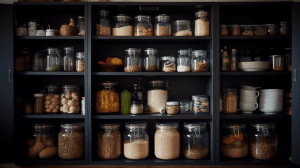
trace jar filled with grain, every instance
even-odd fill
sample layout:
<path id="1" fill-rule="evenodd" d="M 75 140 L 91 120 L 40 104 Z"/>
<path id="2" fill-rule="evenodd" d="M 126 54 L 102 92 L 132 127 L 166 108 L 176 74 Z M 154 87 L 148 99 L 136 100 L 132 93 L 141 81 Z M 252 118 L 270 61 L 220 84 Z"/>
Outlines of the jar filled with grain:
<path id="1" fill-rule="evenodd" d="M 196 50 L 192 51 L 192 58 L 191 60 L 192 72 L 204 72 L 208 71 L 208 67 L 209 63 L 208 65 L 207 52 L 204 50 Z"/>
<path id="2" fill-rule="evenodd" d="M 60 112 L 63 113 L 75 114 L 80 113 L 80 99 L 79 86 L 77 85 L 63 85 L 62 88 L 61 97 L 61 101 Z"/>
<path id="3" fill-rule="evenodd" d="M 44 111 L 44 94 L 38 93 L 36 94 L 34 94 L 35 100 L 34 109 L 34 113 L 37 114 L 42 114 Z"/>
<path id="4" fill-rule="evenodd" d="M 47 113 L 58 113 L 58 112 L 60 108 L 61 95 L 60 94 L 60 87 L 55 85 L 49 85 L 48 88 L 48 92 L 49 93 L 45 94 L 44 101 L 45 101 L 44 106 L 44 112 Z"/>
<path id="5" fill-rule="evenodd" d="M 192 36 L 192 30 L 191 32 L 190 21 L 188 20 L 177 20 L 173 22 L 172 27 L 172 36 Z"/>
<path id="6" fill-rule="evenodd" d="M 255 26 L 251 25 L 241 25 L 242 30 L 242 34 L 240 35 L 245 36 L 254 36 L 255 34 L 254 30 Z"/>
<path id="7" fill-rule="evenodd" d="M 230 24 L 230 35 L 233 36 L 240 36 L 241 34 L 241 26 L 236 24 L 232 24 L 231 26 Z"/>
<path id="8" fill-rule="evenodd" d="M 147 127 L 147 123 L 145 122 L 126 122 L 125 125 L 126 129 L 124 133 L 123 142 L 123 147 L 124 156 L 129 159 L 144 159 L 148 157 L 149 153 L 149 136 L 146 129 Z"/>
<path id="9" fill-rule="evenodd" d="M 158 81 L 152 81 L 148 82 L 148 87 L 149 89 L 147 93 L 147 112 L 150 113 L 157 113 L 164 114 L 166 111 L 166 103 L 168 99 L 167 83 L 166 81 L 162 81 L 156 80 Z"/>
<path id="10" fill-rule="evenodd" d="M 220 32 L 221 36 L 228 36 L 229 34 L 229 32 L 228 25 L 222 24 L 220 28 Z"/>
<path id="11" fill-rule="evenodd" d="M 251 123 L 250 138 L 250 151 L 253 158 L 265 160 L 273 159 L 277 156 L 278 152 L 278 138 L 277 134 L 274 129 L 275 129 L 275 124 L 273 123 Z"/>
<path id="12" fill-rule="evenodd" d="M 102 11 L 98 11 L 97 14 L 96 32 L 96 36 L 111 36 L 111 25 L 109 11 L 102 9 L 100 10 Z"/>
<path id="13" fill-rule="evenodd" d="M 289 33 L 290 30 L 289 23 L 285 21 L 283 21 L 279 23 L 280 27 L 279 30 L 279 34 L 282 35 L 289 35 L 290 31 Z"/>
<path id="14" fill-rule="evenodd" d="M 143 109 L 142 102 L 140 101 L 132 101 L 131 104 L 130 109 L 130 113 L 133 114 L 142 114 L 143 113 Z"/>
<path id="15" fill-rule="evenodd" d="M 134 36 L 153 36 L 153 27 L 151 23 L 151 16 L 143 15 L 139 15 L 135 17 L 134 30 Z"/>
<path id="16" fill-rule="evenodd" d="M 226 113 L 236 113 L 237 111 L 237 98 L 238 98 L 237 94 L 237 90 L 235 89 L 223 89 L 223 112 Z"/>
<path id="17" fill-rule="evenodd" d="M 170 16 L 168 16 L 164 14 L 161 14 L 155 17 L 154 34 L 156 36 L 171 36 L 171 29 Z"/>
<path id="18" fill-rule="evenodd" d="M 95 109 L 97 113 L 110 113 L 115 114 L 119 113 L 120 105 L 119 97 L 119 93 L 117 88 L 118 84 L 117 82 L 113 82 L 107 81 L 108 82 L 104 82 L 98 83 L 98 90 L 95 96 L 96 102 L 96 104 Z"/>
<path id="19" fill-rule="evenodd" d="M 176 101 L 168 101 L 170 102 L 166 102 L 166 110 L 167 114 L 178 114 L 179 112 L 179 103 Z"/>
<path id="20" fill-rule="evenodd" d="M 245 129 L 246 129 L 246 125 L 244 124 L 239 124 L 225 123 L 222 125 L 221 138 L 221 151 L 224 156 L 231 158 L 239 158 L 246 157 L 248 154 L 248 144 L 247 135 Z"/>
<path id="21" fill-rule="evenodd" d="M 126 50 L 125 49 L 126 56 L 125 54 L 124 63 L 124 71 L 127 72 L 141 72 L 142 70 L 142 59 L 140 55 L 141 55 L 141 49 L 139 48 L 130 48 Z"/>
<path id="22" fill-rule="evenodd" d="M 191 51 L 193 50 L 189 49 L 182 49 L 178 51 L 177 62 L 177 72 L 190 72 L 191 70 Z"/>
<path id="23" fill-rule="evenodd" d="M 156 123 L 156 130 L 154 140 L 154 148 L 155 156 L 160 159 L 165 159 L 167 160 L 172 159 L 176 159 L 179 157 L 180 153 L 180 134 L 178 130 L 178 122 L 170 122 L 166 123 Z"/>
<path id="24" fill-rule="evenodd" d="M 85 142 L 84 124 L 82 123 L 71 123 L 67 124 L 61 124 L 61 131 L 59 132 L 58 145 L 58 154 L 60 158 L 67 159 L 79 159 L 83 157 L 84 156 Z"/>
<path id="25" fill-rule="evenodd" d="M 133 36 L 133 28 L 131 24 L 130 26 L 130 19 L 132 19 L 128 16 L 123 15 L 125 14 L 119 14 L 119 15 L 114 17 L 114 22 L 115 22 L 113 27 L 112 28 L 112 36 Z"/>
<path id="26" fill-rule="evenodd" d="M 291 48 L 285 48 L 285 56 L 284 54 L 285 58 L 285 64 L 286 68 L 288 71 L 292 71 L 292 52 Z"/>
<path id="27" fill-rule="evenodd" d="M 158 54 L 158 50 L 153 48 L 149 48 L 145 50 L 144 51 L 145 56 L 144 59 L 144 70 L 147 72 L 151 71 L 153 72 L 160 71 L 160 60 Z"/>
<path id="28" fill-rule="evenodd" d="M 164 72 L 175 72 L 176 70 L 176 60 L 174 56 L 164 56 L 160 58 L 161 70 Z"/>
<path id="29" fill-rule="evenodd" d="M 206 10 L 200 10 L 196 12 L 195 15 L 196 20 L 195 21 L 195 36 L 209 36 L 210 34 L 210 23 L 209 12 Z"/>
<path id="30" fill-rule="evenodd" d="M 76 71 L 79 72 L 84 72 L 85 70 L 85 57 L 84 52 L 77 52 L 76 55 Z"/>
<path id="31" fill-rule="evenodd" d="M 102 159 L 116 159 L 120 157 L 122 153 L 122 147 L 121 134 L 119 130 L 120 126 L 120 123 L 111 123 L 109 124 L 99 124 L 99 130 L 97 140 L 97 152 L 98 156 Z"/>
<path id="32" fill-rule="evenodd" d="M 207 129 L 207 124 L 204 122 L 201 122 L 197 123 L 184 123 L 183 140 L 183 149 L 182 151 L 185 157 L 189 159 L 203 159 L 208 156 L 209 150 L 209 135 Z"/>

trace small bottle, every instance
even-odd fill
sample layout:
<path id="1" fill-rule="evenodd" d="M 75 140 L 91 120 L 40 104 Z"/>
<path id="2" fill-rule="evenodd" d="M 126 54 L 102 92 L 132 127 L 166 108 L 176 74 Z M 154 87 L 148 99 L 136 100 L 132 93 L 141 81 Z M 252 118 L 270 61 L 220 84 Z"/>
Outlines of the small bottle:
<path id="1" fill-rule="evenodd" d="M 231 71 L 237 71 L 237 49 L 232 49 L 231 56 Z"/>
<path id="2" fill-rule="evenodd" d="M 121 93 L 121 113 L 124 114 L 130 114 L 130 108 L 131 94 L 127 89 L 123 89 L 125 90 Z"/>
<path id="3" fill-rule="evenodd" d="M 221 71 L 230 71 L 230 58 L 228 54 L 227 47 L 228 46 L 224 46 L 224 49 L 222 53 L 223 53 L 221 56 L 221 62 L 222 60 L 221 65 Z"/>
<path id="4" fill-rule="evenodd" d="M 138 101 L 138 85 L 136 84 L 134 84 L 134 86 L 132 94 L 132 101 Z"/>

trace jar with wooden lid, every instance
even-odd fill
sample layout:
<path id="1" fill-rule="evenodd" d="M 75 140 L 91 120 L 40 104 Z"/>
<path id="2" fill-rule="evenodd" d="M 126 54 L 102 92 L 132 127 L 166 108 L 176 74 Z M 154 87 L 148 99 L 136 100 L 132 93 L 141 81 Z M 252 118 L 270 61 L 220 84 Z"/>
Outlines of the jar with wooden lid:
<path id="1" fill-rule="evenodd" d="M 34 112 L 36 114 L 42 114 L 44 111 L 44 94 L 39 93 L 35 93 L 37 94 L 34 94 L 35 99 Z"/>
<path id="2" fill-rule="evenodd" d="M 44 101 L 45 101 L 44 106 L 44 112 L 47 113 L 57 113 L 59 111 L 60 107 L 61 96 L 60 93 L 60 87 L 55 85 L 51 85 L 47 86 L 48 90 L 48 94 L 45 94 Z"/>
<path id="3" fill-rule="evenodd" d="M 77 85 L 64 85 L 62 86 L 61 99 L 61 104 L 60 109 L 61 113 L 67 113 L 71 114 L 80 113 L 80 99 L 79 86 Z"/>
<path id="4" fill-rule="evenodd" d="M 106 82 L 102 82 L 98 83 L 98 84 L 99 89 L 98 90 L 95 97 L 96 103 L 95 109 L 97 113 L 102 113 L 100 114 L 106 113 L 110 113 L 115 114 L 119 113 L 120 105 L 119 97 L 119 93 L 117 87 L 118 87 L 118 83 L 116 82 L 112 82 L 108 81 Z"/>
<path id="5" fill-rule="evenodd" d="M 226 113 L 236 113 L 237 111 L 237 98 L 238 98 L 237 94 L 237 90 L 235 89 L 223 89 L 223 112 Z"/>

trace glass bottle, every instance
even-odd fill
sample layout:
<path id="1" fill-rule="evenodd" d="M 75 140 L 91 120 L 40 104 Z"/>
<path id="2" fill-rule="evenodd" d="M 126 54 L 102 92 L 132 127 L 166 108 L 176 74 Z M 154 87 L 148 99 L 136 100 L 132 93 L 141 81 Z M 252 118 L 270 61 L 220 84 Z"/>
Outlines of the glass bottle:
<path id="1" fill-rule="evenodd" d="M 37 114 L 42 114 L 44 111 L 44 94 L 39 93 L 35 93 L 37 94 L 34 94 L 35 99 L 34 108 L 34 113 Z"/>
<path id="2" fill-rule="evenodd" d="M 231 66 L 230 64 L 231 68 L 231 71 L 237 71 L 238 70 L 237 65 L 237 54 L 238 50 L 236 49 L 232 49 L 231 54 Z"/>
<path id="3" fill-rule="evenodd" d="M 153 27 L 151 23 L 151 16 L 143 15 L 139 15 L 135 17 L 134 32 L 134 36 L 153 36 Z"/>
<path id="4" fill-rule="evenodd" d="M 200 10 L 195 13 L 195 36 L 209 36 L 210 34 L 210 23 L 209 12 L 206 10 Z"/>
<path id="5" fill-rule="evenodd" d="M 96 36 L 111 36 L 111 25 L 109 11 L 102 9 L 100 9 L 102 10 L 97 13 L 97 16 L 99 16 L 98 20 L 97 18 L 96 31 Z"/>
<path id="6" fill-rule="evenodd" d="M 160 66 L 159 62 L 160 62 L 158 55 L 158 50 L 151 48 L 147 48 L 149 49 L 144 50 L 145 55 L 144 60 L 144 70 L 147 71 L 151 71 L 155 72 L 160 70 Z"/>
<path id="7" fill-rule="evenodd" d="M 61 99 L 61 105 L 60 109 L 61 113 L 67 113 L 71 114 L 80 113 L 80 99 L 79 86 L 77 85 L 64 85 L 62 86 Z"/>
<path id="8" fill-rule="evenodd" d="M 138 101 L 138 97 L 137 92 L 138 85 L 136 84 L 134 84 L 133 90 L 131 96 L 132 94 L 132 100 L 134 101 Z"/>
<path id="9" fill-rule="evenodd" d="M 222 23 L 220 32 L 221 36 L 228 36 L 229 34 L 228 25 L 223 24 Z"/>
<path id="10" fill-rule="evenodd" d="M 177 71 L 180 72 L 190 72 L 191 70 L 190 66 L 191 62 L 191 56 L 190 58 L 191 52 L 193 50 L 189 49 L 182 49 L 178 51 L 177 64 Z"/>
<path id="11" fill-rule="evenodd" d="M 121 94 L 121 113 L 124 114 L 130 114 L 130 107 L 131 97 L 131 93 L 127 90 L 129 89 L 124 89 L 124 90 Z"/>
<path id="12" fill-rule="evenodd" d="M 56 48 L 49 48 L 47 49 L 48 53 L 46 60 L 47 58 L 47 64 L 46 71 L 59 71 L 60 69 L 58 57 L 58 49 Z"/>
<path id="13" fill-rule="evenodd" d="M 155 17 L 154 34 L 156 36 L 171 36 L 171 29 L 170 16 L 168 16 L 164 14 L 161 14 Z"/>
<path id="14" fill-rule="evenodd" d="M 141 72 L 142 70 L 142 58 L 140 57 L 141 51 L 141 49 L 137 48 L 130 48 L 126 50 L 125 49 L 126 54 L 124 62 L 124 71 L 127 72 Z"/>
<path id="15" fill-rule="evenodd" d="M 78 25 L 77 26 L 79 31 L 78 35 L 83 36 L 85 35 L 85 27 L 84 20 L 84 16 L 78 16 Z"/>
<path id="16" fill-rule="evenodd" d="M 75 71 L 75 66 L 76 68 L 74 57 L 74 53 L 73 55 L 74 50 L 73 47 L 65 47 L 64 50 L 65 50 L 65 54 L 63 58 L 64 62 L 63 61 L 64 67 L 64 69 L 62 70 L 67 71 Z"/>
<path id="17" fill-rule="evenodd" d="M 141 101 L 142 108 L 143 108 L 144 98 L 144 93 L 142 87 L 142 83 L 141 78 L 138 78 L 138 84 L 137 93 L 138 101 Z"/>
<path id="18" fill-rule="evenodd" d="M 227 47 L 228 46 L 224 46 L 224 49 L 222 53 L 223 53 L 221 57 L 221 71 L 230 71 L 230 58 L 228 54 Z"/>
<path id="19" fill-rule="evenodd" d="M 115 23 L 112 29 L 112 35 L 115 36 L 133 36 L 133 28 L 130 24 L 130 19 L 132 19 L 128 16 L 123 15 L 125 14 L 119 14 L 119 15 L 114 17 L 114 21 Z"/>

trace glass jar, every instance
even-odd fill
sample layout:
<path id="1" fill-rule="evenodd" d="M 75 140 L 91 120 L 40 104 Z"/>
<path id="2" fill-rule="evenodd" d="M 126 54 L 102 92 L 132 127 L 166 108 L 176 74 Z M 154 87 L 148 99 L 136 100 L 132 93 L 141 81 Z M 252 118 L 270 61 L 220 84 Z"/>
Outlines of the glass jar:
<path id="1" fill-rule="evenodd" d="M 29 71 L 30 69 L 30 57 L 29 53 L 30 54 L 27 47 L 23 47 L 19 54 L 20 55 L 15 58 L 15 71 Z"/>
<path id="2" fill-rule="evenodd" d="M 180 153 L 180 134 L 178 130 L 178 122 L 170 122 L 166 123 L 156 123 L 156 130 L 154 140 L 154 148 L 155 156 L 160 159 L 168 159 L 166 160 L 172 159 L 176 159 L 179 157 Z"/>
<path id="3" fill-rule="evenodd" d="M 142 114 L 143 112 L 143 110 L 141 101 L 133 101 L 131 102 L 130 113 L 133 114 Z"/>
<path id="4" fill-rule="evenodd" d="M 135 17 L 134 32 L 134 36 L 153 36 L 153 27 L 151 23 L 151 16 L 141 15 L 139 15 Z"/>
<path id="5" fill-rule="evenodd" d="M 170 16 L 168 16 L 164 14 L 161 14 L 155 17 L 154 34 L 156 36 L 171 36 L 171 29 Z"/>
<path id="6" fill-rule="evenodd" d="M 56 48 L 49 48 L 47 49 L 48 53 L 47 58 L 46 56 L 47 64 L 46 71 L 58 71 L 60 70 L 60 66 L 58 56 L 58 49 Z"/>
<path id="7" fill-rule="evenodd" d="M 76 71 L 79 72 L 84 72 L 85 70 L 85 57 L 84 52 L 77 52 L 76 55 Z"/>
<path id="8" fill-rule="evenodd" d="M 74 53 L 73 55 L 74 50 L 73 47 L 65 47 L 64 50 L 65 50 L 65 54 L 63 58 L 64 62 L 63 60 L 64 67 L 64 71 L 75 71 L 75 66 Z"/>
<path id="9" fill-rule="evenodd" d="M 278 24 L 280 24 L 279 33 L 281 35 L 289 35 L 289 28 L 290 30 L 289 25 L 286 21 L 283 21 Z"/>
<path id="10" fill-rule="evenodd" d="M 230 57 L 231 61 L 230 67 L 231 66 L 230 70 L 233 71 L 237 71 L 238 70 L 238 66 L 236 65 L 238 65 L 237 60 L 237 51 L 238 53 L 237 49 L 232 49 L 231 52 L 231 59 Z"/>
<path id="11" fill-rule="evenodd" d="M 177 20 L 173 22 L 172 27 L 172 36 L 192 36 L 192 30 L 191 32 L 190 21 L 188 20 Z"/>
<path id="12" fill-rule="evenodd" d="M 35 93 L 37 94 L 34 94 L 35 99 L 34 110 L 34 114 L 42 114 L 44 111 L 44 94 L 39 93 Z"/>
<path id="13" fill-rule="evenodd" d="M 161 66 L 161 70 L 164 72 L 175 72 L 176 70 L 176 60 L 174 56 L 163 56 L 162 58 L 161 56 L 160 62 Z"/>
<path id="14" fill-rule="evenodd" d="M 45 95 L 44 102 L 45 100 L 44 107 L 44 112 L 49 113 L 57 113 L 59 111 L 60 107 L 61 96 L 60 95 L 60 87 L 58 86 L 53 85 L 49 85 L 48 87 L 47 85 L 48 90 L 48 94 Z"/>
<path id="15" fill-rule="evenodd" d="M 180 104 L 180 113 L 190 113 L 191 112 L 190 109 L 190 102 L 188 101 L 181 101 Z"/>
<path id="16" fill-rule="evenodd" d="M 242 34 L 240 35 L 245 36 L 254 36 L 255 34 L 254 30 L 254 26 L 250 25 L 241 25 L 242 29 Z"/>
<path id="17" fill-rule="evenodd" d="M 271 70 L 276 71 L 283 71 L 284 69 L 284 56 L 280 55 L 272 55 L 268 57 L 270 58 L 269 59 Z"/>
<path id="18" fill-rule="evenodd" d="M 124 71 L 127 72 L 141 72 L 142 70 L 142 58 L 140 57 L 141 53 L 141 49 L 137 48 L 130 48 L 126 50 L 125 49 L 126 54 L 124 62 Z"/>
<path id="19" fill-rule="evenodd" d="M 85 27 L 84 20 L 84 16 L 78 16 L 78 26 L 77 26 L 79 31 L 78 35 L 83 36 L 85 35 Z"/>
<path id="20" fill-rule="evenodd" d="M 148 84 L 149 85 L 148 87 L 149 89 L 147 93 L 147 111 L 150 113 L 157 113 L 164 114 L 166 110 L 166 103 L 168 98 L 167 83 L 166 81 L 162 81 L 156 80 L 158 81 L 149 81 Z"/>
<path id="21" fill-rule="evenodd" d="M 266 36 L 267 34 L 267 25 L 258 25 L 256 26 L 255 27 L 255 35 L 260 36 Z"/>
<path id="22" fill-rule="evenodd" d="M 192 72 L 204 72 L 208 71 L 208 65 L 207 52 L 204 50 L 196 50 L 192 51 L 192 61 L 191 59 Z"/>
<path id="23" fill-rule="evenodd" d="M 114 21 L 115 23 L 112 29 L 112 35 L 115 36 L 132 36 L 133 34 L 133 28 L 130 24 L 130 19 L 132 19 L 128 16 L 123 15 L 125 14 L 119 14 L 119 15 L 114 17 Z"/>
<path id="24" fill-rule="evenodd" d="M 112 123 L 110 124 L 99 124 L 99 129 L 97 139 L 97 152 L 98 156 L 102 159 L 116 159 L 120 157 L 122 153 L 122 145 L 121 134 L 119 130 L 120 126 L 120 123 Z"/>
<path id="25" fill-rule="evenodd" d="M 277 134 L 274 129 L 275 129 L 275 124 L 273 123 L 253 123 L 251 124 L 250 137 L 250 152 L 253 158 L 265 160 L 273 159 L 277 156 L 278 152 L 278 138 Z"/>
<path id="26" fill-rule="evenodd" d="M 266 25 L 268 29 L 268 34 L 272 36 L 273 35 L 277 35 L 278 29 L 277 30 L 277 25 L 275 24 L 266 24 Z"/>
<path id="27" fill-rule="evenodd" d="M 237 111 L 237 98 L 238 98 L 237 94 L 237 90 L 235 89 L 224 89 L 223 92 L 223 112 L 226 113 L 236 113 Z"/>
<path id="28" fill-rule="evenodd" d="M 208 96 L 204 95 L 193 95 L 191 96 L 193 101 L 193 107 L 192 105 L 193 110 L 192 112 L 196 115 L 202 113 L 207 113 L 209 110 L 209 101 Z"/>
<path id="29" fill-rule="evenodd" d="M 241 34 L 241 26 L 236 24 L 232 24 L 231 26 L 230 24 L 230 35 L 233 36 L 240 36 Z"/>
<path id="30" fill-rule="evenodd" d="M 191 62 L 190 59 L 191 61 L 190 55 L 191 53 L 191 49 L 182 49 L 178 51 L 177 62 L 177 72 L 190 72 L 191 70 L 190 66 Z"/>
<path id="31" fill-rule="evenodd" d="M 147 123 L 145 122 L 126 122 L 125 125 L 126 129 L 124 133 L 123 145 L 124 149 L 123 148 L 124 155 L 126 158 L 131 159 L 144 159 L 148 157 L 149 153 L 149 137 L 146 129 L 147 127 Z"/>
<path id="32" fill-rule="evenodd" d="M 62 86 L 61 99 L 61 103 L 60 112 L 63 113 L 68 113 L 72 114 L 76 113 L 80 113 L 80 99 L 79 86 L 77 85 L 64 85 Z"/>
<path id="33" fill-rule="evenodd" d="M 245 157 L 248 155 L 248 151 L 249 149 L 247 135 L 245 129 L 246 129 L 246 125 L 244 124 L 231 124 L 227 123 L 222 125 L 221 138 L 221 151 L 224 156 L 231 158 L 240 158 Z"/>
<path id="34" fill-rule="evenodd" d="M 57 56 L 56 61 L 59 67 L 58 71 L 63 71 L 63 67 L 64 69 L 63 65 L 63 61 L 64 61 L 62 56 L 61 55 L 61 50 L 59 49 L 57 49 L 57 53 L 58 57 Z"/>
<path id="35" fill-rule="evenodd" d="M 283 56 L 285 56 L 286 69 L 289 71 L 292 71 L 292 52 L 291 48 L 285 48 L 285 53 L 287 53 Z"/>
<path id="36" fill-rule="evenodd" d="M 222 24 L 220 28 L 220 35 L 223 36 L 228 36 L 229 34 L 228 25 Z"/>
<path id="37" fill-rule="evenodd" d="M 59 132 L 58 145 L 58 154 L 60 158 L 65 159 L 79 159 L 83 157 L 85 152 L 85 141 L 84 124 L 80 123 L 74 123 L 70 124 L 61 124 L 61 131 Z"/>
<path id="38" fill-rule="evenodd" d="M 230 59 L 229 55 L 227 51 L 227 46 L 224 46 L 224 49 L 221 56 L 221 71 L 230 71 L 231 68 L 230 63 Z"/>
<path id="39" fill-rule="evenodd" d="M 40 52 L 36 52 L 35 51 L 33 60 L 32 65 L 32 71 L 44 71 L 45 67 L 44 66 L 44 59 L 41 53 Z"/>
<path id="40" fill-rule="evenodd" d="M 201 122 L 197 123 L 184 123 L 183 140 L 183 149 L 182 151 L 185 157 L 189 159 L 203 159 L 208 156 L 209 150 L 209 134 L 207 130 L 207 124 L 204 122 Z"/>
<path id="41" fill-rule="evenodd" d="M 111 25 L 109 11 L 102 9 L 100 9 L 102 10 L 97 12 L 97 16 L 98 18 L 97 17 L 96 30 L 96 36 L 111 36 Z"/>
<path id="42" fill-rule="evenodd" d="M 144 51 L 145 55 L 144 60 L 144 70 L 147 71 L 153 71 L 155 72 L 160 70 L 160 63 L 159 65 L 160 60 L 158 56 L 158 50 L 151 48 L 149 48 Z"/>
<path id="43" fill-rule="evenodd" d="M 120 108 L 119 101 L 119 93 L 117 89 L 118 84 L 116 83 L 118 82 L 112 82 L 108 81 L 104 83 L 98 83 L 99 88 L 97 92 L 95 97 L 96 101 L 96 112 L 99 113 L 112 113 L 116 114 L 118 113 Z"/>
<path id="44" fill-rule="evenodd" d="M 168 101 L 170 102 L 166 102 L 166 110 L 167 114 L 178 114 L 179 112 L 179 103 L 176 101 Z"/>
<path id="45" fill-rule="evenodd" d="M 195 15 L 196 20 L 195 21 L 195 36 L 209 36 L 210 34 L 210 23 L 209 12 L 206 10 L 200 10 L 196 12 Z"/>

